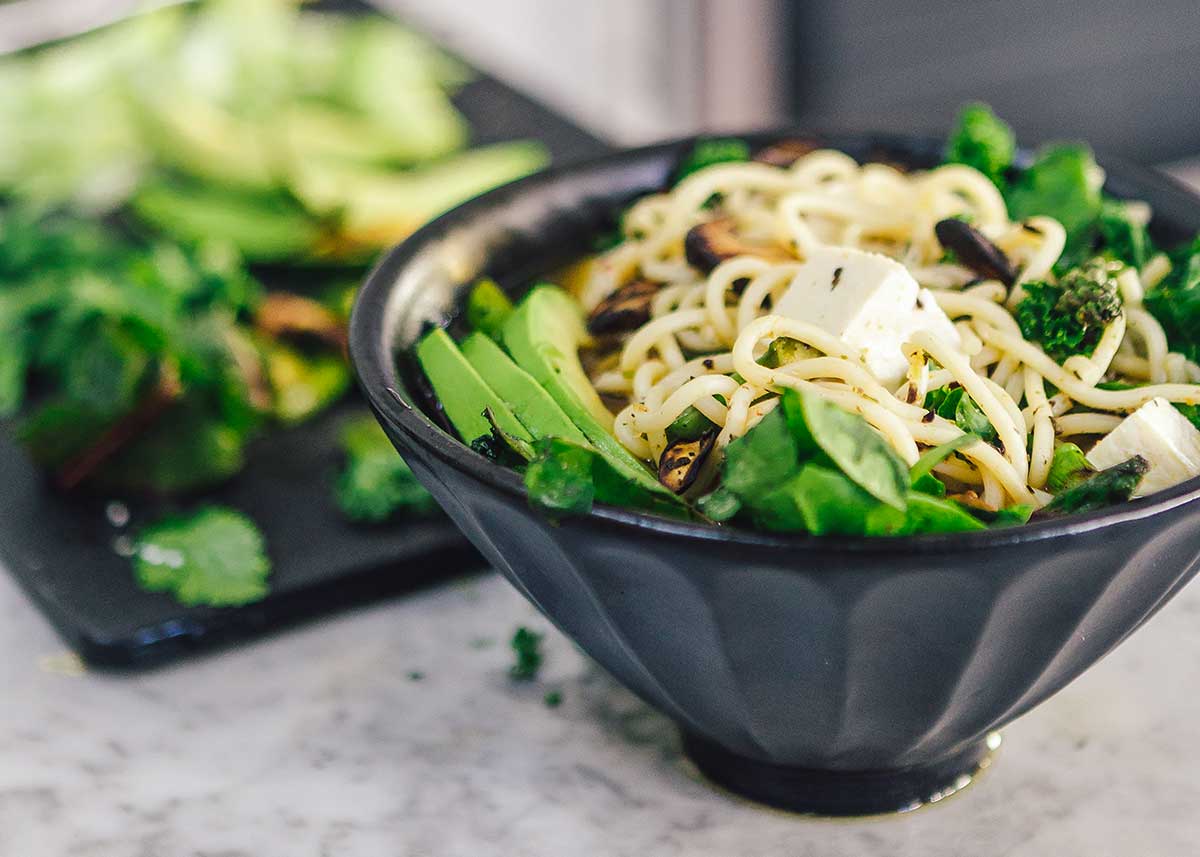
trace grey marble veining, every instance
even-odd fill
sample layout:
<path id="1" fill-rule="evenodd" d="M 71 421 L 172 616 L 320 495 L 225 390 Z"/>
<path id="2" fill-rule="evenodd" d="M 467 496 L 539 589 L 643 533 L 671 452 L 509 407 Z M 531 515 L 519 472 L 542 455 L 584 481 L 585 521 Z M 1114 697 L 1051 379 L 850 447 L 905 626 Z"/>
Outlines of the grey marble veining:
<path id="1" fill-rule="evenodd" d="M 509 682 L 507 637 L 518 622 L 546 630 L 545 622 L 497 577 L 482 577 L 347 615 L 230 651 L 142 675 L 74 674 L 55 637 L 7 577 L 0 576 L 0 857 L 391 857 L 566 857 L 573 855 L 792 857 L 998 857 L 1002 855 L 1192 855 L 1200 845 L 1200 588 L 1189 589 L 1128 643 L 1052 701 L 1009 728 L 994 767 L 961 795 L 906 816 L 841 822 L 802 819 L 745 804 L 706 785 L 681 757 L 671 724 L 610 681 L 553 630 L 547 635 L 547 665 L 535 686 Z M 553 710 L 542 703 L 546 689 L 561 689 L 564 703 Z"/>

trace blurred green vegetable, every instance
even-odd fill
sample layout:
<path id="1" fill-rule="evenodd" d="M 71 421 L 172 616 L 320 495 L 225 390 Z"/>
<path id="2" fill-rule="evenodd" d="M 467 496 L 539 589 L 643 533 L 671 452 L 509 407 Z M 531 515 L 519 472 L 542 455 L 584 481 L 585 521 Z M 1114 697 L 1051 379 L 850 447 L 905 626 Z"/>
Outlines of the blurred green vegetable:
<path id="1" fill-rule="evenodd" d="M 425 514 L 435 511 L 438 507 L 432 497 L 416 479 L 411 470 L 395 450 L 373 416 L 366 414 L 347 421 L 341 430 L 340 441 L 346 462 L 336 482 L 335 495 L 339 506 L 348 518 L 355 521 L 378 523 L 385 521 L 398 513 Z"/>
<path id="2" fill-rule="evenodd" d="M 1014 315 L 1025 338 L 1038 343 L 1048 355 L 1060 362 L 1075 354 L 1091 356 L 1106 326 L 1121 313 L 1122 302 L 1115 275 L 1124 266 L 1099 256 L 1081 267 L 1070 270 L 1056 284 L 1042 283 L 1024 283 L 1025 296 L 1015 309 Z"/>
<path id="3" fill-rule="evenodd" d="M 743 140 L 732 138 L 699 140 L 682 160 L 676 169 L 675 181 L 679 182 L 693 173 L 710 166 L 721 163 L 747 161 L 750 157 L 750 146 Z"/>
<path id="4" fill-rule="evenodd" d="M 498 338 L 501 327 L 513 310 L 513 303 L 509 298 L 491 278 L 485 278 L 478 281 L 472 288 L 468 297 L 466 312 L 468 324 L 473 328 L 493 338 Z"/>
<path id="5" fill-rule="evenodd" d="M 959 112 L 946 144 L 945 158 L 947 162 L 963 164 L 977 169 L 1001 188 L 1006 187 L 1006 175 L 1013 162 L 1016 148 L 1015 136 L 1011 128 L 996 116 L 986 104 L 976 102 L 964 106 Z"/>
<path id="6" fill-rule="evenodd" d="M 1020 174 L 1007 193 L 1009 213 L 1013 219 L 1024 219 L 1037 215 L 1046 215 L 1060 222 L 1068 234 L 1063 258 L 1077 263 L 1090 253 L 1101 208 L 1101 189 L 1103 174 L 1088 147 L 1074 144 L 1059 144 L 1041 149 L 1032 164 Z"/>
<path id="7" fill-rule="evenodd" d="M 236 510 L 210 505 L 190 515 L 169 517 L 146 528 L 138 535 L 134 560 L 136 578 L 140 586 L 148 591 L 169 593 L 183 605 L 220 607 L 239 606 L 261 600 L 270 591 L 267 582 L 271 567 L 262 535 L 249 519 Z"/>

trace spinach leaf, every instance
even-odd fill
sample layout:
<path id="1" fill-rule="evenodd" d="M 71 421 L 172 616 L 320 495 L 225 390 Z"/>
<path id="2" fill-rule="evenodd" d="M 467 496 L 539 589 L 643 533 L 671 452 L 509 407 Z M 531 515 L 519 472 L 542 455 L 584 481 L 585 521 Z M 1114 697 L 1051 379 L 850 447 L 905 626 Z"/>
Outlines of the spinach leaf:
<path id="1" fill-rule="evenodd" d="M 903 519 L 904 513 L 882 503 L 845 475 L 835 470 L 816 463 L 808 463 L 787 483 L 786 490 L 796 507 L 807 531 L 815 535 L 833 534 L 852 535 L 864 535 L 870 532 L 890 529 L 887 520 Z"/>
<path id="2" fill-rule="evenodd" d="M 964 434 L 928 450 L 922 454 L 909 471 L 911 481 L 915 487 L 922 478 L 931 474 L 934 467 L 947 459 L 957 451 L 969 445 L 980 438 L 974 434 Z"/>
<path id="3" fill-rule="evenodd" d="M 924 402 L 924 407 L 935 412 L 939 416 L 952 421 L 968 434 L 974 435 L 988 443 L 994 442 L 998 436 L 996 429 L 971 397 L 967 395 L 962 387 L 948 385 L 928 392 Z"/>
<path id="4" fill-rule="evenodd" d="M 777 407 L 748 432 L 730 443 L 726 449 L 722 480 L 723 486 L 746 501 L 763 494 L 785 481 L 799 469 L 799 451 L 782 407 Z"/>
<path id="5" fill-rule="evenodd" d="M 723 486 L 720 486 L 713 491 L 699 498 L 697 502 L 697 506 L 701 514 L 713 521 L 720 522 L 731 520 L 741 511 L 742 503 L 736 494 Z"/>
<path id="6" fill-rule="evenodd" d="M 1095 510 L 1128 500 L 1149 468 L 1149 462 L 1139 454 L 1125 461 L 1101 471 L 1056 495 L 1050 503 L 1039 511 L 1038 515 L 1047 517 Z"/>
<path id="7" fill-rule="evenodd" d="M 1012 164 L 1016 147 L 1015 135 L 1010 127 L 996 116 L 986 104 L 972 103 L 964 106 L 959 113 L 946 145 L 945 158 L 947 162 L 963 164 L 975 168 L 989 178 L 999 187 L 1004 188 L 1006 173 Z"/>
<path id="8" fill-rule="evenodd" d="M 808 438 L 845 475 L 869 494 L 888 505 L 900 510 L 905 509 L 905 497 L 910 481 L 907 468 L 885 440 L 863 419 L 842 409 L 819 396 L 788 389 L 783 392 L 781 406 L 802 450 L 808 445 Z"/>
<path id="9" fill-rule="evenodd" d="M 922 493 L 910 492 L 907 499 L 907 510 L 900 527 L 892 531 L 895 535 L 904 535 L 960 532 L 986 529 L 986 525 L 970 514 L 961 506 L 953 501 L 927 495 Z"/>

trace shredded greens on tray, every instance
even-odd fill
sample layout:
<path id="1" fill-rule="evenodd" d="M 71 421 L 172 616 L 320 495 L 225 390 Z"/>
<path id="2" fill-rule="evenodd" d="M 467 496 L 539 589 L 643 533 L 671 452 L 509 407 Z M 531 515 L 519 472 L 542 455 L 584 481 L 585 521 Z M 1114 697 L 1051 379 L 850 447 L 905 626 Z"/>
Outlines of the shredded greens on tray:
<path id="1" fill-rule="evenodd" d="M 458 343 L 441 328 L 426 335 L 415 352 L 446 417 L 471 448 L 523 472 L 530 503 L 553 518 L 586 513 L 595 503 L 774 532 L 863 536 L 951 533 L 1021 525 L 1031 520 L 1102 509 L 1200 475 L 1200 239 L 1164 252 L 1149 232 L 1149 206 L 1105 194 L 1104 174 L 1086 145 L 1057 142 L 1020 158 L 1012 130 L 983 104 L 962 108 L 936 169 L 912 170 L 883 153 L 858 161 L 806 139 L 776 141 L 758 151 L 741 139 L 703 139 L 681 158 L 666 190 L 637 201 L 621 215 L 618 233 L 597 243 L 596 254 L 561 272 L 558 285 L 536 284 L 516 304 L 490 279 L 469 291 L 464 322 L 473 332 Z"/>
<path id="2" fill-rule="evenodd" d="M 427 220 L 475 194 L 540 168 L 547 159 L 541 144 L 520 140 L 467 149 L 472 131 L 451 98 L 470 77 L 466 68 L 411 32 L 379 15 L 350 16 L 306 10 L 290 0 L 206 0 L 161 8 L 68 41 L 0 58 L 0 418 L 60 489 L 198 500 L 196 495 L 237 475 L 270 433 L 306 422 L 345 398 L 351 379 L 345 355 L 347 317 L 355 286 L 373 256 Z M 251 519 L 234 510 L 215 510 L 201 502 L 200 511 L 147 527 L 136 562 L 138 582 L 188 604 L 233 605 L 265 596 L 268 563 Z M 376 523 L 431 511 L 433 503 L 364 412 L 343 431 L 344 469 L 330 488 L 348 520 Z M 226 551 L 203 548 L 207 538 L 227 540 Z"/>

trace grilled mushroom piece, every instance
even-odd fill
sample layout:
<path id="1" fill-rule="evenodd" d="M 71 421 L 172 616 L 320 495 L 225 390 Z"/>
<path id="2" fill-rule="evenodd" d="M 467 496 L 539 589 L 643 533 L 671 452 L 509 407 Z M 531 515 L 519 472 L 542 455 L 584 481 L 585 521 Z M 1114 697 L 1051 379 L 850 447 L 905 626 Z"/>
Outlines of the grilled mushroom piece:
<path id="1" fill-rule="evenodd" d="M 803 138 L 790 138 L 774 142 L 757 151 L 752 157 L 753 161 L 783 168 L 789 167 L 800 158 L 820 148 L 819 143 L 813 139 Z"/>
<path id="2" fill-rule="evenodd" d="M 1010 288 L 1016 280 L 1016 272 L 1006 255 L 984 235 L 963 220 L 951 218 L 937 222 L 934 232 L 943 247 L 953 252 L 961 264 L 985 278 L 998 280 Z"/>
<path id="3" fill-rule="evenodd" d="M 617 333 L 635 329 L 650 320 L 651 301 L 658 288 L 656 284 L 643 280 L 635 280 L 616 290 L 593 309 L 588 318 L 587 327 L 590 333 L 597 335 Z"/>
<path id="4" fill-rule="evenodd" d="M 658 472 L 660 483 L 676 494 L 680 494 L 687 490 L 696 480 L 706 459 L 711 452 L 718 433 L 714 430 L 706 432 L 695 440 L 679 440 L 669 444 L 660 457 Z"/>
<path id="5" fill-rule="evenodd" d="M 733 218 L 719 218 L 692 227 L 685 236 L 684 244 L 685 256 L 689 264 L 705 274 L 709 273 L 725 260 L 742 255 L 752 255 L 774 262 L 795 261 L 781 247 L 750 242 L 735 234 Z"/>

